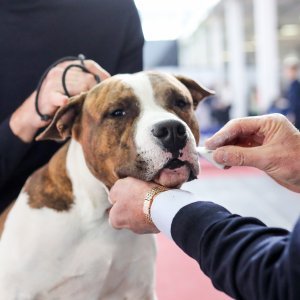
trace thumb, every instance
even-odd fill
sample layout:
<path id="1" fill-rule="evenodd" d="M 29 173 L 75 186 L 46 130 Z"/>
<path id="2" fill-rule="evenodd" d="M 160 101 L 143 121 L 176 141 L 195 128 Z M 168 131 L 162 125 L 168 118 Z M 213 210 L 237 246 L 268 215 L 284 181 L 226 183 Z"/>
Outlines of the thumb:
<path id="1" fill-rule="evenodd" d="M 213 158 L 217 162 L 227 166 L 250 166 L 262 169 L 265 164 L 264 156 L 262 147 L 251 147 L 253 148 L 234 146 L 225 146 L 217 149 L 214 152 Z"/>

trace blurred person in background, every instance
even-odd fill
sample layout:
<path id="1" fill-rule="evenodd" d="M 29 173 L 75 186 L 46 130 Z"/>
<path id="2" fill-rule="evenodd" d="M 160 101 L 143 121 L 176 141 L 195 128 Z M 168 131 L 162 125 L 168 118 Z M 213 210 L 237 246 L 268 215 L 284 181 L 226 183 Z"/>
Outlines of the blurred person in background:
<path id="1" fill-rule="evenodd" d="M 142 70 L 142 58 L 144 39 L 138 14 L 133 0 L 49 0 L 0 0 L 0 63 L 1 68 L 0 81 L 0 213 L 15 199 L 28 176 L 38 168 L 45 164 L 61 145 L 52 141 L 35 142 L 34 139 L 38 131 L 49 123 L 41 120 L 35 110 L 35 89 L 41 76 L 48 66 L 60 58 L 67 56 L 76 56 L 81 53 L 93 61 L 85 61 L 88 70 L 100 76 L 101 81 L 110 75 L 97 64 L 99 64 L 111 74 L 136 72 Z M 62 74 L 65 68 L 74 61 L 58 65 L 49 72 L 42 86 L 39 101 L 39 108 L 41 113 L 53 116 L 56 110 L 68 100 L 62 88 Z M 71 96 L 91 88 L 96 82 L 93 76 L 74 67 L 66 76 L 66 84 Z"/>
<path id="2" fill-rule="evenodd" d="M 290 56 L 292 57 L 287 57 L 284 61 L 284 74 L 288 82 L 288 84 L 286 92 L 286 98 L 288 99 L 290 106 L 292 114 L 293 114 L 294 124 L 297 129 L 300 129 L 300 91 L 299 72 L 300 62 L 298 58 L 294 56 Z"/>
<path id="3" fill-rule="evenodd" d="M 212 113 L 211 111 L 212 116 L 217 122 L 219 127 L 218 129 L 225 125 L 230 119 L 230 114 L 232 99 L 233 98 L 232 91 L 228 82 L 225 82 L 222 87 L 218 97 L 214 94 L 212 102 L 211 108 L 212 106 Z"/>
<path id="4" fill-rule="evenodd" d="M 289 102 L 286 98 L 282 97 L 277 97 L 277 98 L 273 100 L 270 106 L 267 111 L 268 114 L 279 113 L 284 115 L 290 118 L 290 114 L 291 110 Z M 292 119 L 293 119 L 292 115 L 291 118 Z"/>

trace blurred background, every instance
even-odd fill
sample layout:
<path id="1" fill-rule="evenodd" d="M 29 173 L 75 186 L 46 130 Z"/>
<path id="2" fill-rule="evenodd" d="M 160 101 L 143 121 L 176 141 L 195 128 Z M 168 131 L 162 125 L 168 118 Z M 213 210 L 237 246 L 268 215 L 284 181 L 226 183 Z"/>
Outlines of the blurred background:
<path id="1" fill-rule="evenodd" d="M 295 85 L 300 86 L 298 81 L 300 48 L 300 0 L 135 0 L 141 17 L 143 29 L 146 41 L 144 51 L 144 69 L 157 69 L 177 74 L 183 74 L 216 91 L 216 95 L 201 103 L 196 112 L 201 128 L 201 143 L 232 118 L 277 112 L 285 115 L 300 128 L 300 92 L 294 89 Z M 245 216 L 257 217 L 270 226 L 278 226 L 291 229 L 300 212 L 300 196 L 283 188 L 261 172 L 252 168 L 235 168 L 225 171 L 216 169 L 203 160 L 199 160 L 203 168 L 198 180 L 185 184 L 183 188 L 197 194 L 200 200 L 208 200 L 221 204 L 232 212 Z M 200 272 L 194 261 L 187 257 L 171 242 L 161 235 L 158 239 L 158 257 L 157 290 L 159 299 L 167 300 L 182 299 L 222 300 L 230 298 L 214 289 L 208 278 Z"/>
<path id="2" fill-rule="evenodd" d="M 143 29 L 146 41 L 144 55 L 144 64 L 146 69 L 161 69 L 190 76 L 203 84 L 216 91 L 216 96 L 203 103 L 198 112 L 201 116 L 201 131 L 214 130 L 225 123 L 229 118 L 260 114 L 274 111 L 289 114 L 289 106 L 286 95 L 290 82 L 285 73 L 284 68 L 286 64 L 297 60 L 300 53 L 300 0 L 162 0 L 135 0 L 141 16 Z M 292 114 L 288 117 L 293 118 Z"/>

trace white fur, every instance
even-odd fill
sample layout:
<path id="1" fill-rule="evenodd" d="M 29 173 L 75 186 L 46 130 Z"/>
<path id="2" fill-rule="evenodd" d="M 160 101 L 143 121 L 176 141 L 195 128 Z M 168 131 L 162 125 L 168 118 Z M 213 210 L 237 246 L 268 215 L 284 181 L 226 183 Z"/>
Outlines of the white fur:
<path id="1" fill-rule="evenodd" d="M 119 75 L 118 77 L 132 88 L 135 95 L 140 101 L 141 113 L 136 125 L 135 140 L 137 151 L 141 156 L 147 162 L 148 166 L 146 177 L 150 180 L 152 179 L 154 174 L 164 166 L 172 156 L 172 154 L 163 150 L 156 142 L 154 137 L 151 131 L 156 123 L 168 120 L 175 120 L 182 123 L 186 130 L 188 137 L 186 146 L 182 150 L 182 157 L 179 159 L 189 161 L 197 169 L 199 168 L 198 157 L 196 150 L 196 144 L 195 139 L 190 129 L 186 123 L 174 114 L 169 112 L 159 105 L 155 100 L 153 89 L 147 74 L 142 72 L 132 75 Z"/>
<path id="2" fill-rule="evenodd" d="M 127 230 L 116 231 L 109 225 L 106 210 L 110 205 L 107 199 L 107 193 L 103 184 L 93 177 L 86 165 L 81 146 L 76 141 L 72 140 L 67 157 L 67 169 L 73 186 L 74 198 L 74 203 L 70 211 L 60 212 L 47 208 L 37 209 L 30 208 L 28 204 L 28 196 L 25 192 L 21 193 L 8 217 L 0 243 L 0 300 L 58 299 L 65 300 L 128 299 L 154 299 L 153 286 L 155 250 L 154 238 L 150 235 L 138 236 Z"/>

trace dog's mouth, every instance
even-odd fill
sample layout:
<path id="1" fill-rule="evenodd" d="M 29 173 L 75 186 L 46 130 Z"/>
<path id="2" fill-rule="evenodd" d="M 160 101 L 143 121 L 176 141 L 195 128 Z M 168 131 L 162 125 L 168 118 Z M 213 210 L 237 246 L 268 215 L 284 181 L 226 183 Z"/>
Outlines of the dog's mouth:
<path id="1" fill-rule="evenodd" d="M 173 170 L 181 167 L 185 165 L 186 164 L 185 162 L 180 160 L 176 158 L 174 159 L 172 159 L 167 162 L 164 167 L 165 169 L 169 169 Z"/>
<path id="2" fill-rule="evenodd" d="M 167 162 L 164 166 L 157 174 L 153 180 L 155 182 L 166 187 L 171 188 L 178 188 L 184 183 L 191 180 L 195 179 L 197 175 L 189 162 L 180 160 L 176 158 L 177 159 L 172 159 Z"/>
<path id="3" fill-rule="evenodd" d="M 152 158 L 148 159 L 149 160 L 143 159 L 136 160 L 134 165 L 130 165 L 125 164 L 118 167 L 116 171 L 118 178 L 123 178 L 129 176 L 137 178 L 146 181 L 151 181 L 155 182 L 160 185 L 170 188 L 178 188 L 184 183 L 191 180 L 196 179 L 199 171 L 199 166 L 197 156 L 192 156 L 189 151 L 187 154 L 183 154 L 180 158 L 162 157 L 163 162 L 159 162 L 155 165 Z M 154 167 L 160 164 L 160 167 L 156 168 Z"/>

